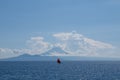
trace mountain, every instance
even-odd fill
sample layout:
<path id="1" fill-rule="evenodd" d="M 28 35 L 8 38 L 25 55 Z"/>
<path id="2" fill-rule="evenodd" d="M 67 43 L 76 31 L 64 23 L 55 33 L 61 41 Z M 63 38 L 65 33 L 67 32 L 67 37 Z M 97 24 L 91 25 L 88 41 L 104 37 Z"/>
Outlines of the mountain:
<path id="1" fill-rule="evenodd" d="M 110 58 L 96 57 L 92 57 L 78 56 L 48 56 L 34 55 L 24 54 L 22 55 L 21 55 L 17 57 L 10 58 L 6 59 L 1 59 L 0 61 L 56 61 L 57 59 L 58 58 L 59 58 L 63 61 L 120 61 L 120 59 L 116 58 Z"/>
<path id="2" fill-rule="evenodd" d="M 44 53 L 42 53 L 42 55 L 47 56 L 60 56 L 70 54 L 66 52 L 59 47 L 53 47 L 53 48 Z"/>
<path id="3" fill-rule="evenodd" d="M 25 54 L 15 57 L 5 59 L 1 59 L 0 61 L 52 61 L 57 59 L 57 57 L 53 56 L 52 57 L 48 56 L 46 56 L 34 55 Z"/>
<path id="4" fill-rule="evenodd" d="M 40 55 L 34 55 L 26 54 L 28 53 L 19 56 L 5 59 L 0 59 L 0 61 L 56 61 L 57 58 L 59 58 L 63 61 L 97 61 L 95 60 L 100 61 L 116 61 L 120 60 L 120 59 L 116 58 L 110 58 L 96 57 L 92 57 L 78 56 L 61 56 L 64 55 L 68 55 L 70 54 L 66 52 L 59 47 L 53 47 L 52 49 L 48 50 L 48 51 L 43 53 Z"/>

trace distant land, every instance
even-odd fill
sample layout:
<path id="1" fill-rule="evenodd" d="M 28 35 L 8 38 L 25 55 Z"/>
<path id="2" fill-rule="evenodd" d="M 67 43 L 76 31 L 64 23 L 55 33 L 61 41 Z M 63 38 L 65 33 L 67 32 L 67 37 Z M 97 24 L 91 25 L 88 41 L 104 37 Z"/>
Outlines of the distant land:
<path id="1" fill-rule="evenodd" d="M 120 59 L 118 58 L 109 58 L 103 57 L 105 58 L 101 57 L 93 57 L 79 56 L 69 56 L 70 54 L 66 52 L 59 47 L 53 47 L 53 48 L 44 53 L 43 53 L 39 55 L 31 55 L 26 53 L 22 55 L 15 57 L 4 59 L 0 59 L 0 61 L 56 61 L 57 58 L 59 58 L 64 61 L 120 61 Z M 66 56 L 61 56 L 63 55 L 68 55 Z"/>
<path id="2" fill-rule="evenodd" d="M 87 57 L 73 56 L 48 56 L 34 55 L 24 54 L 17 57 L 15 57 L 4 59 L 0 59 L 0 61 L 56 61 L 57 58 L 59 58 L 64 61 L 120 61 L 120 59 L 116 58 L 109 58 L 95 57 Z"/>

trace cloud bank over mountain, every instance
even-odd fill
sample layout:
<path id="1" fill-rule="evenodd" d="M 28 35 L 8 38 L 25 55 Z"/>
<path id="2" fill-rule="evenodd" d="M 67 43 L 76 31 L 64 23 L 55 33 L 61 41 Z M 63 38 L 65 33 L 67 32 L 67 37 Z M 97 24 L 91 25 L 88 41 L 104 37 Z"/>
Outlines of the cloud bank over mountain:
<path id="1" fill-rule="evenodd" d="M 73 54 L 80 55 L 89 56 L 93 56 L 97 55 L 96 56 L 100 54 L 102 50 L 103 51 L 104 49 L 105 53 L 106 53 L 107 50 L 114 49 L 114 48 L 115 47 L 110 44 L 98 41 L 91 39 L 88 38 L 82 35 L 75 32 L 70 32 L 72 33 L 59 33 L 52 35 L 55 37 L 59 40 L 59 43 L 56 43 L 57 45 L 61 47 L 61 48 L 69 53 L 71 53 L 71 55 L 75 55 Z"/>
<path id="2" fill-rule="evenodd" d="M 50 53 L 46 55 L 48 55 L 55 56 L 53 55 L 58 56 L 56 55 L 65 56 L 89 56 L 106 57 L 113 57 L 111 56 L 115 57 L 119 55 L 115 50 L 116 50 L 116 46 L 115 48 L 113 45 L 103 42 L 94 40 L 86 37 L 74 31 L 72 32 L 65 32 L 57 33 L 50 36 L 52 37 L 53 35 L 53 37 L 56 41 L 54 43 L 46 42 L 44 38 L 44 37 L 39 36 L 35 37 L 31 37 L 30 40 L 27 40 L 27 46 L 29 46 L 25 49 L 12 49 L 4 48 L 0 48 L 0 58 L 5 58 L 12 57 L 26 53 L 33 55 L 43 55 L 45 54 L 42 54 L 46 52 Z M 60 48 L 58 52 L 55 50 L 56 48 L 57 46 L 57 49 Z M 66 53 L 57 53 L 60 51 L 64 52 Z M 52 50 L 51 49 L 56 51 L 56 52 L 51 51 Z M 49 51 L 53 52 L 51 53 L 47 51 Z"/>
<path id="3" fill-rule="evenodd" d="M 48 50 L 52 47 L 52 44 L 49 43 L 44 41 L 44 38 L 43 37 L 31 37 L 31 39 L 26 42 L 28 43 L 28 46 L 31 51 L 29 52 L 30 54 L 40 54 Z M 27 53 L 28 53 L 28 52 Z"/>

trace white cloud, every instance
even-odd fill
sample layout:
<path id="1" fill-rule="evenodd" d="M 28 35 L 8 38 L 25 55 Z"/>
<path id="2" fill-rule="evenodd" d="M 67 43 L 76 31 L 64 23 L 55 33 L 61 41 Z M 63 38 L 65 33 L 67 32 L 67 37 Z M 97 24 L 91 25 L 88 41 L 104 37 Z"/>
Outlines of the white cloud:
<path id="1" fill-rule="evenodd" d="M 48 50 L 52 47 L 52 44 L 51 44 L 47 42 L 45 42 L 43 37 L 31 37 L 31 39 L 27 41 L 27 44 L 28 48 L 24 49 L 14 49 L 4 48 L 0 48 L 0 59 L 5 58 L 13 57 L 21 55 L 25 53 L 33 55 L 38 54 L 40 54 Z"/>
<path id="2" fill-rule="evenodd" d="M 88 38 L 84 38 L 84 41 L 91 45 L 92 46 L 99 48 L 115 48 L 110 44 L 98 41 L 93 40 Z"/>
<path id="3" fill-rule="evenodd" d="M 28 49 L 29 52 L 27 53 L 34 54 L 40 54 L 48 50 L 49 50 L 52 46 L 53 45 L 47 42 L 45 42 L 43 37 L 31 37 L 31 39 L 27 41 L 29 49 L 31 50 L 29 51 Z"/>
<path id="4" fill-rule="evenodd" d="M 74 31 L 70 33 L 65 33 L 65 32 L 54 34 L 53 36 L 63 41 L 72 39 L 76 40 L 80 40 L 83 36 L 84 35 L 78 34 Z"/>
<path id="5" fill-rule="evenodd" d="M 0 48 L 0 57 L 1 59 L 4 58 L 14 57 L 20 55 L 19 52 L 20 54 L 21 50 L 15 49 L 4 48 Z"/>
<path id="6" fill-rule="evenodd" d="M 54 56 L 58 55 L 69 56 L 91 56 L 108 57 L 120 57 L 120 54 L 118 53 L 120 50 L 114 47 L 113 45 L 99 41 L 94 40 L 86 37 L 74 31 L 74 32 L 65 33 L 65 32 L 54 34 L 53 35 L 56 39 L 57 37 L 57 42 L 53 44 L 50 43 L 45 41 L 43 37 L 37 36 L 39 37 L 31 37 L 30 40 L 27 41 L 27 45 L 28 47 L 24 49 L 14 49 L 4 48 L 0 48 L 0 58 L 6 58 L 18 56 L 22 54 L 27 53 L 32 55 L 39 54 L 39 55 L 51 49 L 52 48 L 58 46 L 56 47 L 61 47 L 62 49 L 63 50 L 67 52 L 69 54 L 58 54 L 57 52 L 55 53 L 50 53 Z"/>
<path id="7" fill-rule="evenodd" d="M 83 56 L 81 55 L 88 56 L 99 56 L 102 51 L 103 53 L 103 50 L 105 55 L 106 53 L 106 52 L 112 49 L 114 49 L 114 47 L 110 44 L 98 41 L 96 41 L 92 39 L 90 39 L 80 34 L 79 34 L 76 32 L 65 33 L 63 32 L 64 33 L 59 33 L 52 35 L 58 39 L 59 43 L 56 43 L 57 46 L 61 47 L 61 48 L 69 53 L 71 53 L 71 55 L 76 55 Z"/>
<path id="8" fill-rule="evenodd" d="M 0 59 L 4 58 L 15 57 L 21 55 L 25 53 L 31 53 L 31 49 L 14 49 L 4 48 L 0 48 Z"/>

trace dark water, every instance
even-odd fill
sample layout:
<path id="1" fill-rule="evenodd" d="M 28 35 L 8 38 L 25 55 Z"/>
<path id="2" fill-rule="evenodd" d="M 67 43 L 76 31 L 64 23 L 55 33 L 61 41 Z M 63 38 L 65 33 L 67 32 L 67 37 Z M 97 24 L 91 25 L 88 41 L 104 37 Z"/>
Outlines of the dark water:
<path id="1" fill-rule="evenodd" d="M 79 61 L 74 61 L 62 62 L 62 64 L 57 64 L 56 62 L 52 61 L 50 62 L 0 62 L 0 80 L 120 80 L 120 62 L 111 61 L 107 62 L 101 61 L 103 62 L 97 61 Z"/>

